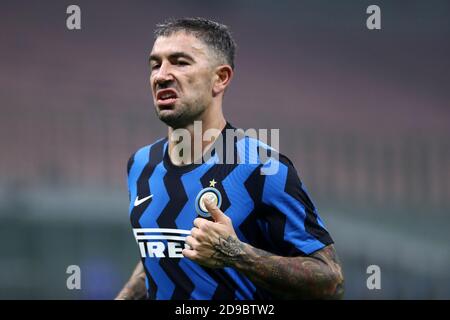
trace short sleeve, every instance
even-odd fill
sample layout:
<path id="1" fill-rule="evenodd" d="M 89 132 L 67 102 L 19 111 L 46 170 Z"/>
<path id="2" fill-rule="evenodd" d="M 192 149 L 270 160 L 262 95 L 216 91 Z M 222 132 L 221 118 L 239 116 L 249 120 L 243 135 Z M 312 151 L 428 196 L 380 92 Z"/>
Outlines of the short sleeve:
<path id="1" fill-rule="evenodd" d="M 266 170 L 269 174 L 264 175 L 263 190 L 261 202 L 264 208 L 264 219 L 268 225 L 267 230 L 271 239 L 278 252 L 287 256 L 304 255 L 308 255 L 334 242 L 333 241 L 320 218 L 314 205 L 308 195 L 291 161 L 283 155 L 279 154 L 278 159 L 272 158 L 264 164 L 261 169 L 263 173 Z M 271 170 L 267 170 L 270 166 Z"/>

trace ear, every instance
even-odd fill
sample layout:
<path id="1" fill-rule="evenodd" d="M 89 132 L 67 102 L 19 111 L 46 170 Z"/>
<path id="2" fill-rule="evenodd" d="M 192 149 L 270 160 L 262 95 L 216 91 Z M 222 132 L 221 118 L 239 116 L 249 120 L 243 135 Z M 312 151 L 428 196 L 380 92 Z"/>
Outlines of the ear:
<path id="1" fill-rule="evenodd" d="M 216 96 L 225 91 L 226 88 L 229 84 L 230 83 L 234 73 L 230 65 L 219 65 L 215 70 L 215 74 L 212 91 L 213 92 L 213 96 Z"/>

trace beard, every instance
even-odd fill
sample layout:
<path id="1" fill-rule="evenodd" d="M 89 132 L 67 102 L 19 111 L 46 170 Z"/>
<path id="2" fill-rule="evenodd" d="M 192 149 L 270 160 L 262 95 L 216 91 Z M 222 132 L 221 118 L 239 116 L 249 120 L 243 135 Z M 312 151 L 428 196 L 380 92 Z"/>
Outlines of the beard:
<path id="1" fill-rule="evenodd" d="M 194 121 L 199 120 L 206 108 L 201 104 L 194 103 L 195 107 L 190 106 L 185 104 L 177 106 L 173 106 L 172 108 L 160 110 L 157 106 L 156 109 L 155 107 L 158 118 L 168 126 L 174 129 L 184 128 L 189 125 L 194 123 Z"/>

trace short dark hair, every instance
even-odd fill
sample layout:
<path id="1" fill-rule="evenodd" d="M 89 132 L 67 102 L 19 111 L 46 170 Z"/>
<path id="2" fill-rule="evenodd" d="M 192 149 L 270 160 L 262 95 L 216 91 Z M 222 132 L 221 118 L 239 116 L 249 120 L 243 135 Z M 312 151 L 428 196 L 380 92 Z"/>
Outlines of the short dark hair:
<path id="1" fill-rule="evenodd" d="M 161 36 L 169 36 L 180 31 L 184 31 L 195 36 L 204 42 L 208 46 L 214 50 L 218 55 L 225 59 L 226 63 L 230 65 L 234 70 L 234 62 L 236 47 L 235 42 L 228 27 L 227 26 L 211 20 L 195 17 L 197 18 L 192 18 L 170 19 L 161 24 L 157 24 L 154 34 L 156 39 Z"/>

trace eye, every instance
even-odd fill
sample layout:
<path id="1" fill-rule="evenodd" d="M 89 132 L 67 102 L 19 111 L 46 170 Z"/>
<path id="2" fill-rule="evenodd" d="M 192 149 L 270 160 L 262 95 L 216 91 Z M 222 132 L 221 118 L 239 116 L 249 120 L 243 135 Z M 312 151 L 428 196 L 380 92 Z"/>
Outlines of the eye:
<path id="1" fill-rule="evenodd" d="M 159 68 L 161 66 L 158 64 L 152 64 L 151 66 L 151 70 L 155 70 Z"/>
<path id="2" fill-rule="evenodd" d="M 182 60 L 178 60 L 177 63 L 177 65 L 185 66 L 190 64 L 186 61 Z"/>

